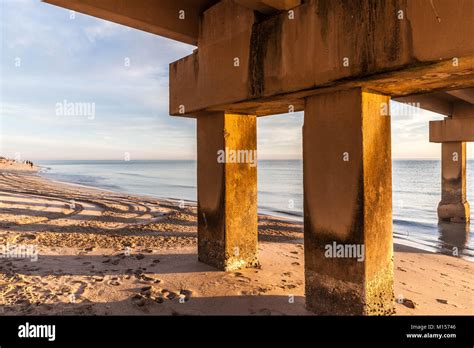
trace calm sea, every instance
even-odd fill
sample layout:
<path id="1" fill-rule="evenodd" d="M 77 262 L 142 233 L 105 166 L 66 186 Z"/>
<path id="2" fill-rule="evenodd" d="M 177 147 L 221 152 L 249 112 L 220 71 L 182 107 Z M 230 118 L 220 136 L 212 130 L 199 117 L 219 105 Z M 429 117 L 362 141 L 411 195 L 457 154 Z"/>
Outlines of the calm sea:
<path id="1" fill-rule="evenodd" d="M 439 225 L 437 218 L 437 206 L 440 199 L 440 161 L 396 160 L 393 163 L 393 218 L 395 242 L 436 252 L 451 254 L 454 247 L 467 259 L 474 261 L 474 222 L 469 226 L 454 224 Z M 102 188 L 114 191 L 153 196 L 159 198 L 171 198 L 196 201 L 196 161 L 45 161 L 38 163 L 44 167 L 41 175 L 54 180 Z M 282 216 L 302 221 L 303 198 L 302 177 L 302 162 L 298 160 L 292 161 L 260 161 L 258 166 L 259 210 L 263 213 Z M 468 198 L 474 208 L 474 161 L 468 161 Z"/>

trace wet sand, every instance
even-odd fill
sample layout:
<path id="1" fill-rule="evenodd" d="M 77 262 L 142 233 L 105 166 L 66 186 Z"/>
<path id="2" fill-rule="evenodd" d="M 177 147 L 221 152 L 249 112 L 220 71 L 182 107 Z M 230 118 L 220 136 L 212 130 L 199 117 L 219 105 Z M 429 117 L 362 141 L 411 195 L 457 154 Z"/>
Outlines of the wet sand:
<path id="1" fill-rule="evenodd" d="M 102 315 L 189 315 L 224 314 L 253 315 L 312 315 L 304 307 L 304 264 L 302 224 L 268 216 L 259 216 L 259 250 L 260 268 L 225 273 L 197 261 L 197 245 L 196 206 L 190 202 L 180 206 L 180 202 L 117 193 L 53 182 L 17 168 L 0 169 L 0 245 L 30 245 L 38 252 L 37 261 L 32 263 L 32 258 L 0 258 L 0 314 L 13 315 L 95 314 Z M 407 247 L 395 246 L 395 300 L 396 314 L 407 315 L 440 314 L 474 314 L 474 264 L 456 257 L 428 253 Z"/>

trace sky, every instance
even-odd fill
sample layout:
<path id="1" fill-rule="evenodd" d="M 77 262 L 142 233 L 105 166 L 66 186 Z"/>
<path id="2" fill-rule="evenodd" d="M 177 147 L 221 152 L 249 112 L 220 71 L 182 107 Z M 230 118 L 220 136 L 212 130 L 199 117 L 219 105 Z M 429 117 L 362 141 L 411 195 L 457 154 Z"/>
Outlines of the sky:
<path id="1" fill-rule="evenodd" d="M 169 116 L 168 107 L 168 67 L 170 63 L 192 53 L 195 47 L 64 9 L 35 0 L 0 0 L 1 59 L 0 112 L 0 156 L 33 160 L 49 160 L 80 159 L 87 160 L 122 159 L 126 156 L 133 160 L 164 159 L 196 159 L 196 120 Z M 394 159 L 440 159 L 440 145 L 428 143 L 428 121 L 442 119 L 441 115 L 417 109 L 400 109 L 401 104 L 392 102 L 392 155 Z M 301 159 L 301 128 L 303 124 L 303 113 L 296 113 L 258 118 L 258 143 L 259 159 Z M 469 156 L 474 159 L 474 147 L 469 144 Z"/>

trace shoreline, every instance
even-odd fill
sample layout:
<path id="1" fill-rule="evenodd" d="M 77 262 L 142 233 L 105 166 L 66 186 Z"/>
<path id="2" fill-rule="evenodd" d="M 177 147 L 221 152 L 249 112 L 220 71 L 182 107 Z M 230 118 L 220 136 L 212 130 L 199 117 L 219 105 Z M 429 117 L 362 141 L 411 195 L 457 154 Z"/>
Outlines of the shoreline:
<path id="1" fill-rule="evenodd" d="M 41 175 L 41 169 L 46 167 L 39 165 L 35 165 L 32 170 L 27 170 L 26 173 L 29 174 L 36 175 L 46 180 L 60 185 L 64 185 L 81 188 L 88 190 L 117 194 L 133 196 L 137 198 L 163 200 L 170 202 L 179 203 L 183 201 L 193 207 L 197 209 L 197 201 L 179 198 L 167 197 L 155 195 L 150 195 L 127 192 L 123 190 L 113 190 L 97 186 L 87 185 L 71 182 L 56 180 L 49 178 L 45 175 Z M 403 242 L 399 237 L 397 242 L 394 234 L 394 250 L 398 248 L 398 250 L 415 250 L 420 253 L 428 253 L 436 255 L 447 255 L 439 250 L 433 251 L 434 247 L 428 247 L 424 248 L 414 244 L 418 244 L 416 241 L 410 240 Z M 284 212 L 280 215 L 271 213 L 279 213 L 268 208 L 264 208 L 259 211 L 258 215 L 273 219 L 288 221 L 297 224 L 304 223 L 302 215 L 301 219 L 295 218 Z M 469 262 L 474 262 L 474 258 L 462 254 L 461 258 Z M 12 173 L 18 172 L 19 171 L 13 168 Z M 0 167 L 0 174 L 2 170 Z M 395 230 L 394 233 L 398 233 Z"/>
<path id="2" fill-rule="evenodd" d="M 116 194 L 129 195 L 136 197 L 140 197 L 144 199 L 150 199 L 163 200 L 176 203 L 183 202 L 192 206 L 197 207 L 197 201 L 188 199 L 179 198 L 148 194 L 141 194 L 127 191 L 121 187 L 116 190 L 106 188 L 99 185 L 95 186 L 65 181 L 57 180 L 50 178 L 46 175 L 42 175 L 41 168 L 46 168 L 42 166 L 38 166 L 38 170 L 36 174 L 45 179 L 60 184 L 81 187 L 87 189 L 103 191 Z M 421 252 L 445 255 L 447 254 L 441 248 L 430 245 L 419 245 L 422 243 L 414 239 L 405 239 L 405 233 L 393 230 L 394 246 L 397 245 L 410 248 L 416 248 Z M 295 214 L 285 211 L 280 211 L 265 207 L 260 207 L 258 211 L 259 216 L 265 216 L 292 222 L 296 224 L 300 223 L 304 223 L 303 218 L 303 214 L 299 212 Z M 474 262 L 474 257 L 462 253 L 461 258 L 470 262 Z"/>
<path id="3" fill-rule="evenodd" d="M 0 169 L 0 244 L 34 245 L 38 252 L 38 261 L 0 258 L 0 304 L 6 315 L 30 314 L 155 315 L 230 315 L 312 315 L 304 307 L 304 261 L 302 224 L 266 215 L 259 215 L 259 257 L 262 267 L 258 269 L 246 269 L 235 272 L 221 272 L 197 261 L 197 245 L 196 207 L 190 204 L 183 208 L 171 201 L 55 182 L 32 173 L 10 173 L 6 176 Z M 474 308 L 471 294 L 474 289 L 474 264 L 462 259 L 395 244 L 394 259 L 394 301 L 397 315 L 473 314 Z M 294 302 L 287 301 L 292 295 Z"/>
<path id="4" fill-rule="evenodd" d="M 147 199 L 151 199 L 164 200 L 177 203 L 183 201 L 189 204 L 195 208 L 197 207 L 197 201 L 181 199 L 179 198 L 165 197 L 132 193 L 127 192 L 123 191 L 119 191 L 109 190 L 104 188 L 62 181 L 56 180 L 51 179 L 40 175 L 38 171 L 35 174 L 49 181 L 62 185 L 68 185 L 76 187 L 83 188 L 89 190 L 95 190 L 102 191 L 110 193 L 118 194 L 129 195 L 136 197 Z M 416 250 L 416 252 L 421 252 L 433 254 L 443 254 L 440 252 L 435 252 L 415 246 L 407 244 L 399 243 L 394 242 L 394 247 L 397 247 L 401 250 Z M 288 218 L 287 216 L 274 215 L 270 213 L 266 213 L 259 211 L 259 216 L 265 216 L 270 218 L 279 219 L 290 221 L 294 223 L 303 223 L 302 220 Z"/>

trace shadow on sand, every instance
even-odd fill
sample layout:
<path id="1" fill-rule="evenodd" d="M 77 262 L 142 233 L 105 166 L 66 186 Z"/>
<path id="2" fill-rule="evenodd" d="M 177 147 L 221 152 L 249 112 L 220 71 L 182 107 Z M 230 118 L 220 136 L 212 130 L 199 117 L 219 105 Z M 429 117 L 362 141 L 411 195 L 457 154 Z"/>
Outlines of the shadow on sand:
<path id="1" fill-rule="evenodd" d="M 50 304 L 38 304 L 25 302 L 21 304 L 4 306 L 2 315 L 129 315 L 265 315 L 315 315 L 305 309 L 305 298 L 300 296 L 287 296 L 266 295 L 262 296 L 227 296 L 205 297 L 192 297 L 180 302 L 179 297 L 172 300 L 166 299 L 159 302 L 149 297 L 139 303 L 132 295 L 121 301 L 105 302 L 93 302 L 86 300 L 82 301 L 78 298 L 77 303 L 58 302 Z"/>

